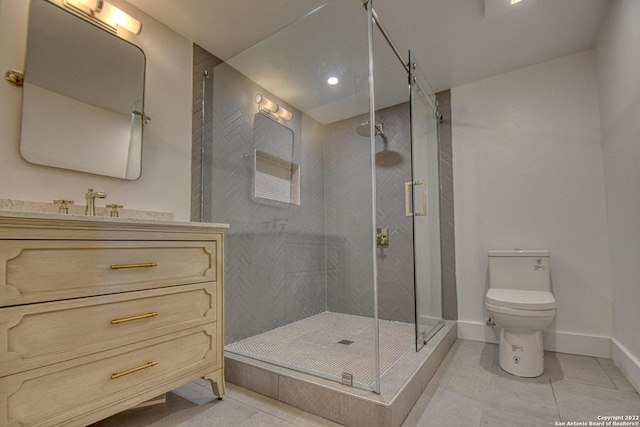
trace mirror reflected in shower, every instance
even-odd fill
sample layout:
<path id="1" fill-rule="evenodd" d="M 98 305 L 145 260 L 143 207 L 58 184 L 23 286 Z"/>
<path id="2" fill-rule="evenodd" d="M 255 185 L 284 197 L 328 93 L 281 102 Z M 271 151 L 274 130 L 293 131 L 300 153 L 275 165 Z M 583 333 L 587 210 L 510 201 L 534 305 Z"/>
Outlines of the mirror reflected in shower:
<path id="1" fill-rule="evenodd" d="M 289 204 L 300 205 L 300 169 L 298 164 L 294 163 L 294 132 L 266 114 L 260 112 L 254 115 L 254 126 L 253 130 L 254 144 L 254 195 L 256 199 Z"/>

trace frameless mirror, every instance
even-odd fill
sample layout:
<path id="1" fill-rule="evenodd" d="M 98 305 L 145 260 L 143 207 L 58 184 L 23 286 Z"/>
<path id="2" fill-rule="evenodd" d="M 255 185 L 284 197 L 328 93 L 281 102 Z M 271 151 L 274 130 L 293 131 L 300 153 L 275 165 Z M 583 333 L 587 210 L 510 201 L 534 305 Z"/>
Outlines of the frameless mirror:
<path id="1" fill-rule="evenodd" d="M 300 169 L 298 164 L 294 162 L 294 132 L 263 113 L 255 113 L 254 118 L 254 126 L 253 130 L 254 142 L 254 196 L 259 199 L 263 199 L 275 202 L 300 205 Z"/>
<path id="2" fill-rule="evenodd" d="M 145 56 L 140 48 L 100 28 L 45 0 L 32 0 L 30 4 L 26 59 L 23 90 L 22 125 L 20 151 L 23 158 L 31 163 L 132 180 L 139 178 L 141 173 L 142 143 L 144 115 L 143 102 L 144 90 Z"/>

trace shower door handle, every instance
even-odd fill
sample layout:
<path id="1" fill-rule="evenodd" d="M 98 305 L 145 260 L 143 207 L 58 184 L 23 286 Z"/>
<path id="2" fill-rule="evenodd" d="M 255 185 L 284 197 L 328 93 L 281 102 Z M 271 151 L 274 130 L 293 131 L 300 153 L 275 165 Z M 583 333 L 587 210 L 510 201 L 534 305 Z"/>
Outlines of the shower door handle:
<path id="1" fill-rule="evenodd" d="M 427 185 L 426 181 L 410 181 L 405 183 L 405 212 L 407 217 L 420 216 L 427 216 Z M 422 210 L 416 212 L 412 211 L 411 204 L 411 188 L 415 186 L 422 186 Z"/>

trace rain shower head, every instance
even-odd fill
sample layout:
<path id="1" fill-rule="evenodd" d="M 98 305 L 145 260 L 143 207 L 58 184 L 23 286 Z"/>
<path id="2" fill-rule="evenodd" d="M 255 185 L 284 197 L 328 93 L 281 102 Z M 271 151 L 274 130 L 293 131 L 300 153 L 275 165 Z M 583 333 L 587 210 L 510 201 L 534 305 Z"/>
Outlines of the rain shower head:
<path id="1" fill-rule="evenodd" d="M 388 149 L 388 141 L 383 129 L 383 123 L 379 123 L 375 125 L 375 136 L 381 136 L 382 138 L 383 150 L 375 152 L 375 162 L 376 166 L 387 167 L 392 167 L 400 164 L 403 160 L 402 154 Z M 371 133 L 370 134 L 371 129 L 369 120 L 357 126 L 356 131 L 360 136 L 366 137 L 370 137 Z"/>
<path id="2" fill-rule="evenodd" d="M 371 136 L 370 131 L 370 125 L 369 121 L 367 121 L 357 126 L 356 131 L 359 135 L 365 137 L 369 137 Z M 382 135 L 384 136 L 383 124 L 376 124 L 375 127 L 375 136 Z"/>

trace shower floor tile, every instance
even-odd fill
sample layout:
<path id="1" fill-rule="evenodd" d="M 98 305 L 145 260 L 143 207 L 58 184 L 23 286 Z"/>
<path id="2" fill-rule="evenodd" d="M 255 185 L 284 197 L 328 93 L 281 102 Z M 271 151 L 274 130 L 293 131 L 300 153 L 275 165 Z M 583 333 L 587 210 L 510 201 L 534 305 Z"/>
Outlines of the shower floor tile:
<path id="1" fill-rule="evenodd" d="M 286 367 L 335 379 L 341 378 L 343 373 L 352 374 L 354 383 L 369 385 L 374 382 L 374 361 L 375 347 L 374 322 L 372 318 L 329 312 L 325 312 L 293 323 L 225 346 L 226 351 L 281 365 Z M 415 329 L 414 324 L 382 320 L 379 322 L 380 338 L 380 370 L 381 374 L 387 370 L 409 349 L 415 345 Z M 339 343 L 350 340 L 351 344 Z"/>

